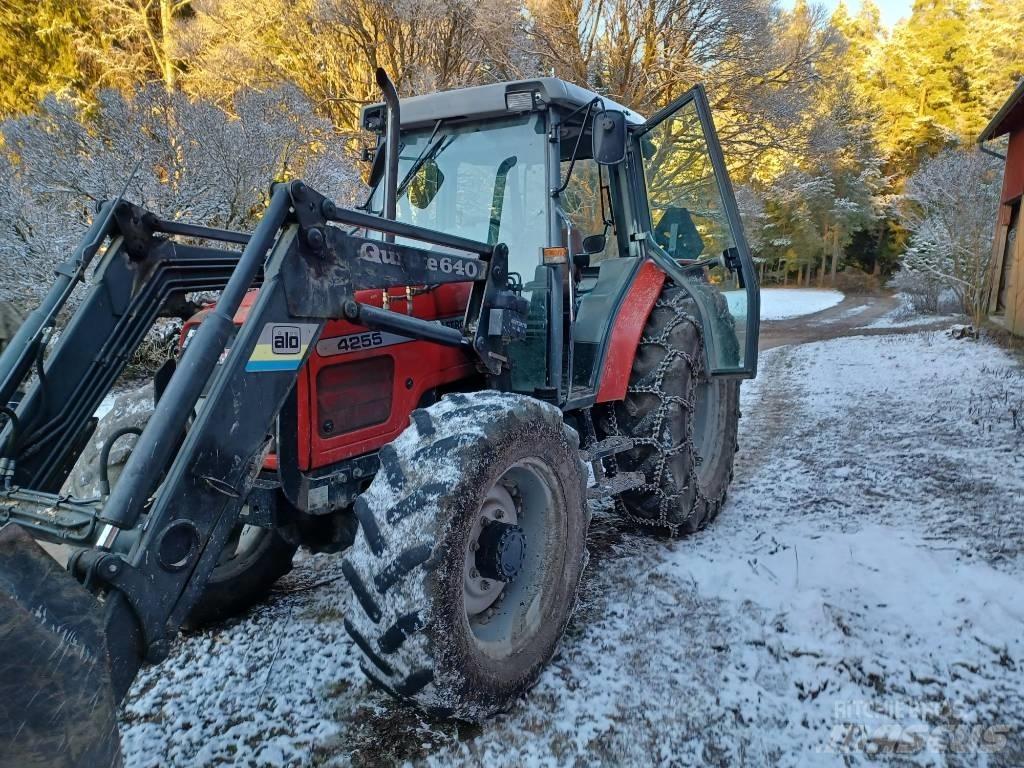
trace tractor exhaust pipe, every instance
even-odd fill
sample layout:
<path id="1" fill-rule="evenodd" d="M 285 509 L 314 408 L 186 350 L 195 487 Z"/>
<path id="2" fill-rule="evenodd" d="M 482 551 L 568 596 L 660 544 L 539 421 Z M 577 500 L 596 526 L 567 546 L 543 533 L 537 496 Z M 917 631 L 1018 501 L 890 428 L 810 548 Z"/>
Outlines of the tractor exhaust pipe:
<path id="1" fill-rule="evenodd" d="M 400 124 L 400 108 L 398 94 L 394 84 L 384 69 L 379 67 L 376 71 L 376 82 L 381 89 L 387 109 L 386 132 L 386 164 L 384 194 L 384 218 L 391 220 L 396 220 L 397 210 L 398 163 Z"/>

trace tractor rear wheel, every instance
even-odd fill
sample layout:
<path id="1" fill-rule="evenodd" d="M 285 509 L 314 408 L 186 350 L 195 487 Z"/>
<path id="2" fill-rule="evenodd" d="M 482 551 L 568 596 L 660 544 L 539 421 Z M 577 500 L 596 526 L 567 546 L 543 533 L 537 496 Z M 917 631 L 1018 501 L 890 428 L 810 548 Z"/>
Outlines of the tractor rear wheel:
<path id="1" fill-rule="evenodd" d="M 197 603 L 189 614 L 186 625 L 193 628 L 224 619 L 241 612 L 263 599 L 276 581 L 289 572 L 297 547 L 297 536 L 285 536 L 283 530 L 265 528 L 239 523 L 234 530 Z M 144 428 L 152 413 L 152 393 L 147 387 L 117 397 L 112 409 L 99 423 L 73 474 L 69 490 L 76 496 L 83 498 L 96 495 L 99 487 L 101 447 L 112 435 L 126 427 Z M 115 485 L 131 452 L 133 438 L 126 435 L 112 444 L 107 468 L 110 487 Z"/>
<path id="2" fill-rule="evenodd" d="M 631 524 L 672 536 L 691 533 L 711 523 L 722 508 L 732 476 L 739 415 L 739 384 L 732 380 L 709 379 L 704 370 L 703 336 L 694 300 L 681 287 L 666 286 L 647 320 L 635 357 L 626 398 L 607 407 L 598 419 L 603 434 L 632 437 L 636 447 L 609 460 L 614 471 L 641 471 L 648 483 L 618 496 L 617 507 Z M 715 290 L 715 299 L 723 318 L 731 323 L 731 316 L 724 312 L 724 299 Z M 734 335 L 725 337 L 725 343 L 735 343 Z M 729 331 L 723 320 L 719 328 Z"/>
<path id="3" fill-rule="evenodd" d="M 413 412 L 410 425 L 395 442 L 380 450 L 381 467 L 368 490 L 354 503 L 361 530 L 344 560 L 343 571 L 354 593 L 345 627 L 363 655 L 362 670 L 379 686 L 436 714 L 477 722 L 499 711 L 533 685 L 556 648 L 572 612 L 586 556 L 585 538 L 588 521 L 585 468 L 578 454 L 578 435 L 564 424 L 559 409 L 529 397 L 494 392 L 448 395 L 440 403 Z"/>

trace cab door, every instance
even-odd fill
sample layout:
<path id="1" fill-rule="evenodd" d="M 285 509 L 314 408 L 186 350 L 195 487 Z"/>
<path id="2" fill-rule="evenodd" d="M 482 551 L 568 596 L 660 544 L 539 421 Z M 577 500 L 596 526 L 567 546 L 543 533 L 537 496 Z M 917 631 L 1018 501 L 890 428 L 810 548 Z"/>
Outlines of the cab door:
<path id="1" fill-rule="evenodd" d="M 643 169 L 642 179 L 638 179 L 639 227 L 646 227 L 643 246 L 645 253 L 691 294 L 697 304 L 704 332 L 707 369 L 712 375 L 752 378 L 756 373 L 759 320 L 759 291 L 756 272 L 743 231 L 733 191 L 704 90 L 699 85 L 645 122 L 631 129 L 631 152 Z"/>

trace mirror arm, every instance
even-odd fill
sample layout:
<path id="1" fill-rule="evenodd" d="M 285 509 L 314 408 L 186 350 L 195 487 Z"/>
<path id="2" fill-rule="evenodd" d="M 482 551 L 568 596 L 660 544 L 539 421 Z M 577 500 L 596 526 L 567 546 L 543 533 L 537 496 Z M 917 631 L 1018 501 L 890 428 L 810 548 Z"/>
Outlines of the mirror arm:
<path id="1" fill-rule="evenodd" d="M 586 105 L 586 111 L 574 147 L 569 168 L 567 172 L 564 180 L 558 188 L 551 191 L 551 197 L 556 198 L 565 190 L 568 185 L 576 161 L 579 148 L 583 135 L 587 121 L 595 104 L 600 101 L 600 98 L 595 98 Z"/>

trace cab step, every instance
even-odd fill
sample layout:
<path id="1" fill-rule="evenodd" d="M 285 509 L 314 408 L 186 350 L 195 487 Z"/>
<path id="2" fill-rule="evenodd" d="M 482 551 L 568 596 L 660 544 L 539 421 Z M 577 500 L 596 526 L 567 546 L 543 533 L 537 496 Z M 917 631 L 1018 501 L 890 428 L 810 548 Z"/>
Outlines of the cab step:
<path id="1" fill-rule="evenodd" d="M 598 483 L 588 489 L 588 498 L 597 499 L 614 496 L 639 487 L 647 483 L 645 475 L 641 472 L 620 472 L 614 476 L 602 478 Z"/>
<path id="2" fill-rule="evenodd" d="M 611 436 L 599 441 L 593 442 L 585 448 L 581 450 L 581 457 L 585 462 L 590 463 L 634 448 L 634 440 L 630 438 L 622 436 Z"/>

